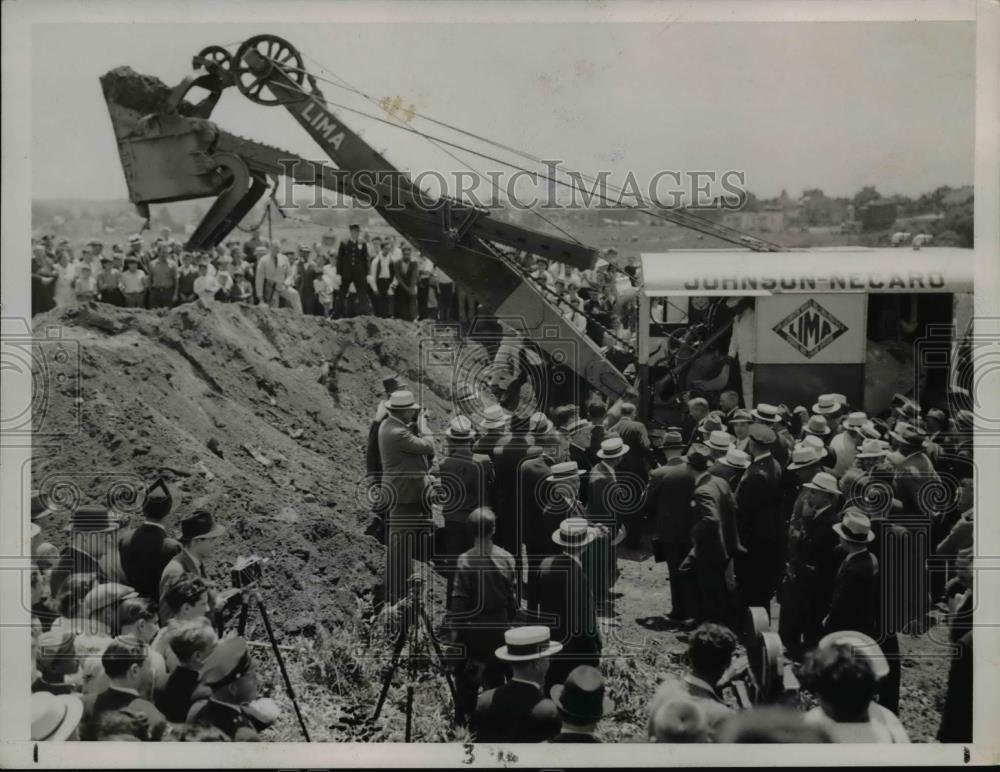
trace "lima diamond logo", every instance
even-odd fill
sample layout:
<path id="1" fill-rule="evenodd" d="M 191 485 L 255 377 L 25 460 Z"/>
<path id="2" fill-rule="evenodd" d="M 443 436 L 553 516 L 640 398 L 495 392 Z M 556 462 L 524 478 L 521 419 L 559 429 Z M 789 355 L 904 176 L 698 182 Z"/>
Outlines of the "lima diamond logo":
<path id="1" fill-rule="evenodd" d="M 783 319 L 773 327 L 774 331 L 807 358 L 811 358 L 846 332 L 847 327 L 828 311 L 814 300 L 811 299 Z"/>

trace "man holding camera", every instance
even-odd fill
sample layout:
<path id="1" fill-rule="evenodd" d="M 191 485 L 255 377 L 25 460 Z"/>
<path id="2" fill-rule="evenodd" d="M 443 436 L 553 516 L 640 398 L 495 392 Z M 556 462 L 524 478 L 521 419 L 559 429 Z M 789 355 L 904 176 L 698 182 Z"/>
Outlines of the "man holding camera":
<path id="1" fill-rule="evenodd" d="M 425 558 L 432 520 L 424 510 L 424 493 L 431 461 L 435 451 L 434 444 L 421 419 L 422 409 L 408 389 L 392 392 L 386 404 L 388 416 L 380 425 L 378 431 L 378 444 L 382 470 L 382 483 L 388 487 L 392 507 L 389 513 L 386 589 L 386 603 L 393 604 L 406 594 L 406 582 L 412 571 L 412 560 Z"/>

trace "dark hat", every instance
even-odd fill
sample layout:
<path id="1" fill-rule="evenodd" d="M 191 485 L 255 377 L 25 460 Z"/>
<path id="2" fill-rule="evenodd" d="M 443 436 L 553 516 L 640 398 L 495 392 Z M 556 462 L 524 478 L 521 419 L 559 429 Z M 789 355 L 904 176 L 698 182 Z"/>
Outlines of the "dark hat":
<path id="1" fill-rule="evenodd" d="M 37 640 L 38 657 L 51 660 L 58 659 L 66 659 L 75 656 L 75 649 L 74 645 L 75 635 L 70 629 L 53 629 L 41 634 Z"/>
<path id="2" fill-rule="evenodd" d="M 118 253 L 122 253 L 122 249 L 119 244 L 114 244 L 112 247 L 112 252 Z"/>
<path id="3" fill-rule="evenodd" d="M 125 256 L 124 261 L 125 264 L 133 263 L 138 264 L 140 260 L 134 254 L 130 254 Z"/>
<path id="4" fill-rule="evenodd" d="M 160 477 L 147 489 L 143 509 L 144 516 L 151 520 L 161 520 L 170 513 L 173 502 L 173 497 L 164 479 Z"/>
<path id="5" fill-rule="evenodd" d="M 31 519 L 33 522 L 41 519 L 52 513 L 52 509 L 48 507 L 39 490 L 31 490 Z"/>
<path id="6" fill-rule="evenodd" d="M 552 687 L 550 695 L 560 712 L 568 717 L 581 723 L 594 723 L 613 710 L 613 703 L 605 694 L 604 680 L 599 670 L 589 665 L 581 665 L 572 670 L 563 684 L 557 684 Z"/>
<path id="7" fill-rule="evenodd" d="M 922 448 L 926 445 L 926 434 L 923 432 L 911 426 L 907 425 L 899 431 L 891 431 L 889 435 L 900 443 L 909 447 Z"/>
<path id="8" fill-rule="evenodd" d="M 181 540 L 186 541 L 196 538 L 207 538 L 220 536 L 226 532 L 225 527 L 216 523 L 213 514 L 204 510 L 199 510 L 181 520 Z"/>
<path id="9" fill-rule="evenodd" d="M 947 425 L 947 417 L 944 411 L 938 408 L 931 408 L 926 415 L 925 420 L 933 419 L 943 426 L 943 427 Z"/>
<path id="10" fill-rule="evenodd" d="M 382 381 L 383 387 L 385 392 L 390 394 L 394 391 L 399 390 L 400 387 L 399 374 L 393 374 L 383 378 Z"/>
<path id="11" fill-rule="evenodd" d="M 351 223 L 349 226 L 349 230 L 360 230 L 360 225 L 356 223 Z"/>
<path id="12" fill-rule="evenodd" d="M 703 471 L 707 469 L 713 458 L 710 450 L 704 444 L 694 443 L 689 449 L 685 457 L 688 464 L 698 471 Z"/>
<path id="13" fill-rule="evenodd" d="M 100 262 L 101 264 L 108 263 L 112 262 L 112 258 L 110 256 L 101 254 Z"/>
<path id="14" fill-rule="evenodd" d="M 221 639 L 204 662 L 200 670 L 200 682 L 214 689 L 223 687 L 236 681 L 251 671 L 253 665 L 246 641 L 240 637 Z"/>
<path id="15" fill-rule="evenodd" d="M 75 532 L 88 532 L 92 533 L 103 532 L 108 532 L 118 529 L 121 525 L 120 519 L 106 507 L 98 505 L 84 505 L 79 507 L 71 514 L 70 521 L 64 530 Z"/>
<path id="16" fill-rule="evenodd" d="M 769 445 L 775 442 L 777 438 L 775 432 L 769 427 L 759 423 L 753 423 L 749 429 L 749 435 L 754 441 Z"/>

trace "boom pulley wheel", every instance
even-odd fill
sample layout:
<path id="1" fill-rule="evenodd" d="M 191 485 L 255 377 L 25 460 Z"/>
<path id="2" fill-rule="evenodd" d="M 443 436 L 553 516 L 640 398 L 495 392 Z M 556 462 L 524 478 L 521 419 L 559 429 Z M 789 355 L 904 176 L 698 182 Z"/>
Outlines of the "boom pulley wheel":
<path id="1" fill-rule="evenodd" d="M 239 90 L 250 100 L 263 105 L 271 106 L 285 103 L 287 99 L 276 96 L 268 88 L 266 95 L 264 90 L 276 68 L 294 82 L 301 90 L 307 79 L 302 57 L 296 48 L 280 37 L 265 34 L 252 37 L 241 45 L 234 58 L 233 70 Z M 252 53 L 258 55 L 248 60 L 248 54 Z"/>
<path id="2" fill-rule="evenodd" d="M 192 69 L 204 68 L 211 72 L 214 68 L 228 72 L 231 70 L 233 58 L 229 51 L 222 47 L 217 45 L 210 45 L 193 57 L 192 62 Z"/>

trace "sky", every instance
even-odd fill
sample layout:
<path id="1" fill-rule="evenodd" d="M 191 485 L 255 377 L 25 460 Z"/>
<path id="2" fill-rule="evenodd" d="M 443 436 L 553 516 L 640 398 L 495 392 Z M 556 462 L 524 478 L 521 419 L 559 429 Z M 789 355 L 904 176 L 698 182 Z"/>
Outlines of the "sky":
<path id="1" fill-rule="evenodd" d="M 645 181 L 660 170 L 744 171 L 747 188 L 763 197 L 818 187 L 829 195 L 848 196 L 871 184 L 884 194 L 918 195 L 941 185 L 960 186 L 974 182 L 975 32 L 972 22 L 658 23 L 570 24 L 103 24 L 38 24 L 32 37 L 32 181 L 34 198 L 124 199 L 127 193 L 98 78 L 107 70 L 123 64 L 173 85 L 190 73 L 191 57 L 208 44 L 234 44 L 264 31 L 287 38 L 307 56 L 306 68 L 326 78 L 331 72 L 375 98 L 398 96 L 416 111 L 590 174 L 606 168 L 619 183 L 628 172 Z M 261 107 L 229 88 L 211 117 L 221 128 L 318 160 L 324 156 L 282 107 Z M 463 167 L 425 140 L 344 112 L 341 118 L 401 169 L 450 171 Z M 375 106 L 327 83 L 319 83 L 327 98 L 372 112 Z M 420 122 L 412 124 L 461 143 L 470 140 Z M 489 162 L 463 155 L 463 159 L 483 171 Z"/>

